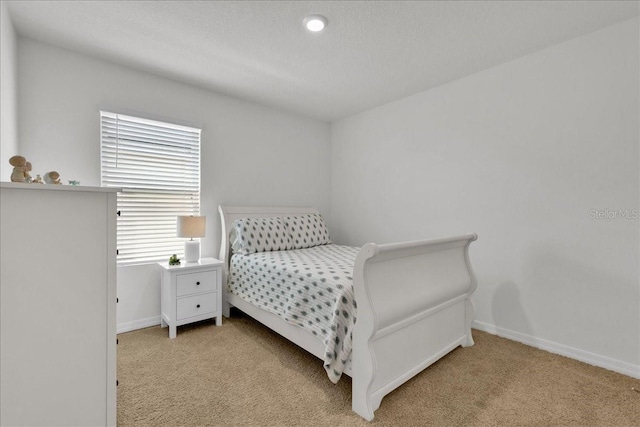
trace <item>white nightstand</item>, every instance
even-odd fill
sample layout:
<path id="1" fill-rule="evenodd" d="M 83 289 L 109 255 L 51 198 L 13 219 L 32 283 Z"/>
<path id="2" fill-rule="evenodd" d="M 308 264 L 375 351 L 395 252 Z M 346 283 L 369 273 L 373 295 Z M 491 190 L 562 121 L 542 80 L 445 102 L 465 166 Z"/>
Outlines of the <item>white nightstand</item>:
<path id="1" fill-rule="evenodd" d="M 181 325 L 216 317 L 215 324 L 219 327 L 222 323 L 222 272 L 223 262 L 213 258 L 202 258 L 196 263 L 182 263 L 181 265 L 171 266 L 167 262 L 157 263 L 162 267 L 161 280 L 161 321 L 162 327 L 169 326 L 169 338 L 176 338 L 176 327 Z"/>

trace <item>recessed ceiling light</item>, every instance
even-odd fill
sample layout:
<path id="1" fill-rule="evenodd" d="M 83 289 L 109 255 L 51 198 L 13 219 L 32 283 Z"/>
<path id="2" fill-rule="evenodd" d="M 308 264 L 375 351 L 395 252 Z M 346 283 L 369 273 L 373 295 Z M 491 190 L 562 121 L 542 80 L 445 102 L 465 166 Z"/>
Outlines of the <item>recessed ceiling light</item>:
<path id="1" fill-rule="evenodd" d="M 309 31 L 316 32 L 322 31 L 326 27 L 328 23 L 327 19 L 323 16 L 319 15 L 311 15 L 307 17 L 303 21 L 305 26 Z"/>

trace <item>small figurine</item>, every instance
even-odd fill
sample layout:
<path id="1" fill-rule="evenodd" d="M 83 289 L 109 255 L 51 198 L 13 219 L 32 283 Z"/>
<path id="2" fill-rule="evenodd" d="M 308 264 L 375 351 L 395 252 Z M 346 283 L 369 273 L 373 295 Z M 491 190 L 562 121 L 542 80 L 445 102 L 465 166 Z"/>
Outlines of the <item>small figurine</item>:
<path id="1" fill-rule="evenodd" d="M 40 175 L 38 174 L 37 174 L 35 179 L 32 180 L 31 183 L 36 184 L 44 184 L 44 183 Z"/>
<path id="2" fill-rule="evenodd" d="M 34 180 L 33 179 L 29 173 L 32 169 L 32 167 L 31 163 L 27 161 L 25 165 L 25 173 L 24 171 L 25 181 L 26 183 L 30 183 Z"/>
<path id="3" fill-rule="evenodd" d="M 25 182 L 26 178 L 25 174 L 27 171 L 27 163 L 26 158 L 22 156 L 17 155 L 10 158 L 9 161 L 10 165 L 14 166 L 11 176 L 11 182 Z"/>
<path id="4" fill-rule="evenodd" d="M 70 180 L 68 181 L 69 185 L 74 186 L 78 186 L 80 185 L 80 181 L 74 180 Z"/>
<path id="5" fill-rule="evenodd" d="M 169 265 L 180 265 L 180 259 L 178 259 L 176 254 L 173 254 L 169 259 Z"/>
<path id="6" fill-rule="evenodd" d="M 44 175 L 44 181 L 48 184 L 61 184 L 61 180 L 59 178 L 59 173 L 55 171 L 51 171 Z"/>

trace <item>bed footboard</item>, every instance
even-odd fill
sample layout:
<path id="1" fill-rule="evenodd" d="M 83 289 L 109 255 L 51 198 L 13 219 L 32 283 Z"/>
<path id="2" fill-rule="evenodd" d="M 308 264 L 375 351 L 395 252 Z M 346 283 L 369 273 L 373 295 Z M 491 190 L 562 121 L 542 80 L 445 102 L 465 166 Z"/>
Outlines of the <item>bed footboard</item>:
<path id="1" fill-rule="evenodd" d="M 366 244 L 357 255 L 354 271 L 354 290 L 358 308 L 358 315 L 353 334 L 352 367 L 352 409 L 368 421 L 372 419 L 384 396 L 458 346 L 472 346 L 471 324 L 474 317 L 474 308 L 470 298 L 476 287 L 476 280 L 469 261 L 468 250 L 470 243 L 478 237 L 474 234 L 459 237 L 382 245 Z"/>

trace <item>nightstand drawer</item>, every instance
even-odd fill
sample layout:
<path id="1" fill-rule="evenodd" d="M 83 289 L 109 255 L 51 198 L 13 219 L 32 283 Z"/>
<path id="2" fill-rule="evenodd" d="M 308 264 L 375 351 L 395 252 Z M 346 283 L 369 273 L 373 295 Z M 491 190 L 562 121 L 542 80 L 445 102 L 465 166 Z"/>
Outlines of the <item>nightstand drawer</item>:
<path id="1" fill-rule="evenodd" d="M 217 290 L 217 274 L 213 271 L 207 271 L 205 272 L 201 272 L 177 275 L 177 288 L 176 292 L 178 297 L 185 295 L 195 294 L 196 293 L 209 292 Z"/>
<path id="2" fill-rule="evenodd" d="M 209 313 L 214 313 L 216 310 L 216 301 L 217 297 L 216 293 L 207 293 L 209 294 L 196 295 L 196 296 L 181 298 L 177 300 L 177 307 L 176 316 L 177 320 L 181 320 L 187 318 Z"/>

